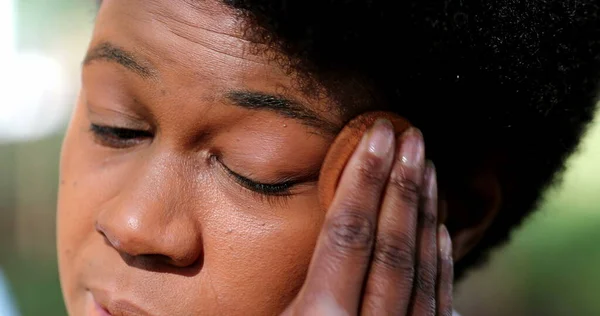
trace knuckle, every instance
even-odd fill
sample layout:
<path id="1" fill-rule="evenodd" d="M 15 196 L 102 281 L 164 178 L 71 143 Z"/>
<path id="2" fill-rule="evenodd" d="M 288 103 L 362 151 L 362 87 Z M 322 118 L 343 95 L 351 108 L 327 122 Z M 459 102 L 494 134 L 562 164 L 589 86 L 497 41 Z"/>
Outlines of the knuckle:
<path id="1" fill-rule="evenodd" d="M 367 305 L 368 309 L 371 307 L 374 309 L 379 308 L 382 304 L 383 301 L 384 303 L 389 296 L 389 290 L 378 284 L 370 284 L 365 288 L 364 295 L 365 299 L 363 304 Z"/>
<path id="2" fill-rule="evenodd" d="M 380 264 L 386 268 L 393 270 L 398 271 L 407 277 L 411 277 L 414 275 L 415 249 L 414 240 L 404 233 L 395 233 L 381 236 L 376 240 L 373 258 L 374 262 Z"/>
<path id="3" fill-rule="evenodd" d="M 436 287 L 435 283 L 437 275 L 437 269 L 431 264 L 421 264 L 417 271 L 415 282 L 415 286 L 418 291 L 427 294 L 433 294 L 435 291 L 435 287 Z"/>
<path id="4" fill-rule="evenodd" d="M 356 251 L 365 252 L 367 257 L 371 248 L 374 237 L 375 227 L 373 221 L 365 215 L 358 211 L 345 211 L 341 214 L 336 216 L 328 222 L 328 236 L 332 244 L 336 251 L 344 253 L 350 251 Z"/>
<path id="5" fill-rule="evenodd" d="M 418 206 L 420 194 L 419 187 L 418 183 L 409 177 L 406 176 L 404 172 L 394 171 L 390 177 L 389 183 L 403 201 L 407 204 L 414 207 Z"/>
<path id="6" fill-rule="evenodd" d="M 431 297 L 422 298 L 416 301 L 415 304 L 417 304 L 419 310 L 424 312 L 424 315 L 436 315 L 436 302 L 435 298 L 431 296 Z"/>
<path id="7" fill-rule="evenodd" d="M 371 315 L 399 315 L 404 309 L 404 302 L 401 300 L 391 301 L 390 290 L 383 286 L 368 286 L 364 292 L 362 306 L 362 311 L 369 311 L 369 313 L 360 314 Z M 406 292 L 410 294 L 410 289 Z"/>
<path id="8" fill-rule="evenodd" d="M 385 173 L 382 169 L 383 164 L 382 159 L 375 157 L 371 155 L 366 155 L 358 165 L 356 169 L 359 183 L 365 186 L 381 186 L 385 181 Z"/>

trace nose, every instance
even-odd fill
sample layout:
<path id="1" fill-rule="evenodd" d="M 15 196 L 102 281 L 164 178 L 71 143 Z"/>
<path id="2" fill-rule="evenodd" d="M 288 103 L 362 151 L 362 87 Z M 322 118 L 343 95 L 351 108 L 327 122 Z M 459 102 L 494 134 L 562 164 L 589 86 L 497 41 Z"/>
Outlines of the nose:
<path id="1" fill-rule="evenodd" d="M 121 254 L 133 259 L 140 258 L 176 267 L 186 267 L 198 262 L 203 254 L 203 246 L 200 228 L 198 220 L 194 220 L 194 209 L 188 204 L 191 198 L 184 196 L 188 190 L 180 188 L 183 186 L 181 178 L 159 172 L 150 172 L 150 176 L 134 177 L 141 180 L 133 180 L 122 193 L 118 195 L 110 206 L 100 211 L 96 219 L 95 228 L 105 239 L 109 244 Z"/>
<path id="2" fill-rule="evenodd" d="M 202 253 L 202 242 L 199 234 L 191 227 L 183 227 L 174 223 L 168 224 L 163 227 L 157 227 L 154 220 L 145 214 L 120 212 L 116 214 L 105 214 L 96 221 L 96 230 L 104 236 L 110 245 L 120 253 L 134 258 L 141 257 L 158 261 L 177 267 L 186 267 L 195 263 L 200 257 Z"/>

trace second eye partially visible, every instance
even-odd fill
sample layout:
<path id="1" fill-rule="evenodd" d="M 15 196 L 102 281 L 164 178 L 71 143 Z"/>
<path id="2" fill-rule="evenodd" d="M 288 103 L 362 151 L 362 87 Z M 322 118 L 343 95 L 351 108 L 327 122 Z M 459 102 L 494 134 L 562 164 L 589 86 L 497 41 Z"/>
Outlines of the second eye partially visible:
<path id="1" fill-rule="evenodd" d="M 93 135 L 94 141 L 103 146 L 118 149 L 128 148 L 136 145 L 147 139 L 151 139 L 154 135 L 149 131 L 129 129 L 125 128 L 107 126 L 94 124 L 90 124 L 90 131 Z"/>

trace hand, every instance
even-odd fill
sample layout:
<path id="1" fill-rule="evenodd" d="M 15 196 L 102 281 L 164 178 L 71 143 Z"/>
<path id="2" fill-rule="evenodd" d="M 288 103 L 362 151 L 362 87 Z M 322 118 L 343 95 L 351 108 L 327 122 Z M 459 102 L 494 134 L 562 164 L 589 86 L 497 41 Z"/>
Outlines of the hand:
<path id="1" fill-rule="evenodd" d="M 401 135 L 398 148 L 390 122 L 380 120 L 367 132 L 345 168 L 333 201 L 328 211 L 309 269 L 306 280 L 297 297 L 282 315 L 377 315 L 452 316 L 452 295 L 453 267 L 450 237 L 444 225 L 438 226 L 437 182 L 433 164 L 425 162 L 423 138 L 418 130 L 412 129 Z"/>

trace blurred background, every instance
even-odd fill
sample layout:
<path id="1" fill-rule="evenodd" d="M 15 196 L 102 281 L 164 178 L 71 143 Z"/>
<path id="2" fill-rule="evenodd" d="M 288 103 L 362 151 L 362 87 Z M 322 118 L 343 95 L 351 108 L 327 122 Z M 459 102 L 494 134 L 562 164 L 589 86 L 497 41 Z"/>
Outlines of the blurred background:
<path id="1" fill-rule="evenodd" d="M 55 247 L 55 210 L 60 142 L 79 87 L 79 68 L 92 30 L 96 0 L 0 0 L 0 316 L 35 315 L 65 315 L 58 281 Z M 600 315 L 600 246 L 600 211 L 600 120 L 590 130 L 579 152 L 571 159 L 562 184 L 549 192 L 541 210 L 514 233 L 510 245 L 495 252 L 489 264 L 470 274 L 466 280 L 457 286 L 457 308 L 464 316 L 477 315 Z"/>

